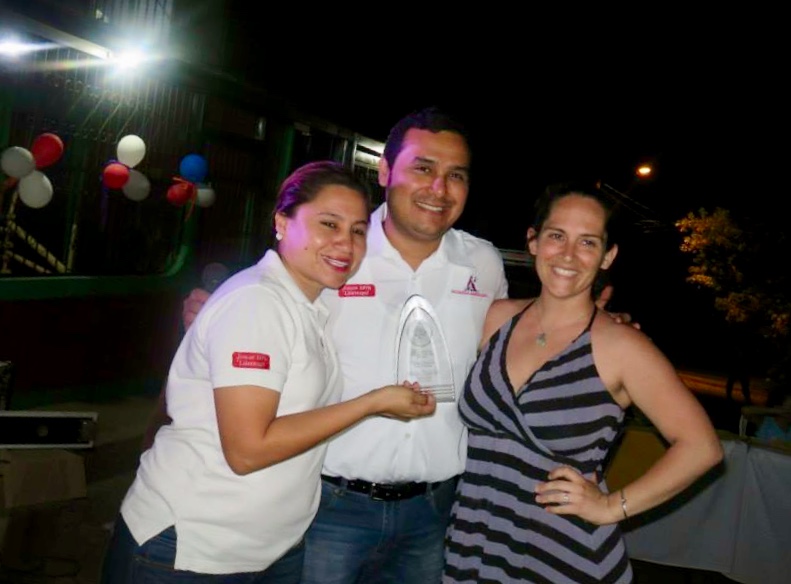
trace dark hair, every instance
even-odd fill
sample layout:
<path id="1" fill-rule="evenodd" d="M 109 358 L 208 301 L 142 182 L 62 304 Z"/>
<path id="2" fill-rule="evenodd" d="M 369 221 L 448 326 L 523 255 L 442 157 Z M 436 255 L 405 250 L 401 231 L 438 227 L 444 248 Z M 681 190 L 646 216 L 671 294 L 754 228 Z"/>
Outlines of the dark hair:
<path id="1" fill-rule="evenodd" d="M 401 149 L 405 135 L 411 129 L 427 130 L 433 133 L 444 131 L 454 132 L 462 136 L 470 149 L 470 139 L 469 134 L 464 124 L 449 113 L 435 106 L 431 106 L 411 113 L 397 122 L 390 131 L 384 148 L 383 155 L 391 169 Z"/>
<path id="2" fill-rule="evenodd" d="M 296 169 L 282 183 L 278 193 L 273 212 L 273 220 L 276 213 L 280 213 L 289 218 L 293 217 L 298 207 L 313 200 L 324 187 L 335 185 L 347 187 L 360 193 L 365 202 L 367 214 L 371 212 L 371 200 L 366 184 L 356 177 L 352 171 L 341 164 L 333 161 L 318 161 L 308 163 Z"/>
<path id="3" fill-rule="evenodd" d="M 548 185 L 535 204 L 534 220 L 532 226 L 536 234 L 540 233 L 541 229 L 548 218 L 556 202 L 570 195 L 577 195 L 593 199 L 601 206 L 605 213 L 604 235 L 605 239 L 605 249 L 609 250 L 617 242 L 617 231 L 614 219 L 615 205 L 613 199 L 603 191 L 596 184 L 580 182 L 565 182 Z"/>

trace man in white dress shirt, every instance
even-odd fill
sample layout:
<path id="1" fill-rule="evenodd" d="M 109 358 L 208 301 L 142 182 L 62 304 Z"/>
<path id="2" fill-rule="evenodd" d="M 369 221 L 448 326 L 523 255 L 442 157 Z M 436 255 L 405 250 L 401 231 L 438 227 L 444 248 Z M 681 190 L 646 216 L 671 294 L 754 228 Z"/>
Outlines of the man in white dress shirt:
<path id="1" fill-rule="evenodd" d="M 390 132 L 380 164 L 378 181 L 385 188 L 386 202 L 372 214 L 367 240 L 368 251 L 356 275 L 340 290 L 329 290 L 321 295 L 330 311 L 329 327 L 337 349 L 343 378 L 343 401 L 374 387 L 407 380 L 397 379 L 397 337 L 402 308 L 409 297 L 418 294 L 431 304 L 446 342 L 451 364 L 455 399 L 438 403 L 434 416 L 405 423 L 381 417 L 363 421 L 330 441 L 323 469 L 321 505 L 307 534 L 303 584 L 429 584 L 441 580 L 444 539 L 458 476 L 464 468 L 467 447 L 466 432 L 459 418 L 456 401 L 476 356 L 485 316 L 492 301 L 507 296 L 507 284 L 500 252 L 489 242 L 452 228 L 464 209 L 469 190 L 471 154 L 466 131 L 460 122 L 437 108 L 427 108 L 404 117 Z M 184 320 L 188 326 L 209 293 L 195 290 L 185 303 Z"/>

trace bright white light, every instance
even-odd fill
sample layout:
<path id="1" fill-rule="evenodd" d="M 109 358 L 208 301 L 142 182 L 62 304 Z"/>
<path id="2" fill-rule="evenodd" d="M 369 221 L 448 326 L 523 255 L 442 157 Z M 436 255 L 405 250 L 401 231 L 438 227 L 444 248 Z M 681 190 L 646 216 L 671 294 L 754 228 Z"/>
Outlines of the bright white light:
<path id="1" fill-rule="evenodd" d="M 636 170 L 636 174 L 641 177 L 645 177 L 649 176 L 652 172 L 653 170 L 651 166 L 647 164 L 646 164 L 639 166 Z"/>
<path id="2" fill-rule="evenodd" d="M 12 59 L 19 57 L 26 54 L 38 51 L 47 51 L 57 48 L 57 44 L 49 42 L 43 42 L 33 43 L 21 42 L 15 38 L 9 38 L 7 37 L 0 41 L 0 57 L 6 57 Z"/>
<path id="3" fill-rule="evenodd" d="M 15 57 L 30 51 L 33 49 L 30 46 L 25 44 L 13 41 L 4 41 L 0 43 L 0 54 L 6 56 Z"/>
<path id="4" fill-rule="evenodd" d="M 119 54 L 116 60 L 120 68 L 129 70 L 137 68 L 145 59 L 145 56 L 141 50 L 128 50 Z"/>

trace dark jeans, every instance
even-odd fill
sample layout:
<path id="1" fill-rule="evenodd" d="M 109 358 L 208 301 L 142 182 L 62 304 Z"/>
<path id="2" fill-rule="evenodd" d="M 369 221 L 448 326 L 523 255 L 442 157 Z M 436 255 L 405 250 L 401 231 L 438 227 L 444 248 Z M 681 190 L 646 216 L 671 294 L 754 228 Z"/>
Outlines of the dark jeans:
<path id="1" fill-rule="evenodd" d="M 304 555 L 304 543 L 300 543 L 264 571 L 229 574 L 204 574 L 174 569 L 177 539 L 175 528 L 171 526 L 139 547 L 122 517 L 119 515 L 102 567 L 101 584 L 299 584 Z"/>
<path id="2" fill-rule="evenodd" d="M 305 537 L 306 547 L 302 584 L 439 584 L 444 564 L 444 540 L 455 495 L 456 479 L 451 479 L 423 495 L 400 501 L 377 501 L 364 494 L 350 491 L 343 487 L 323 481 L 321 501 L 318 513 Z"/>

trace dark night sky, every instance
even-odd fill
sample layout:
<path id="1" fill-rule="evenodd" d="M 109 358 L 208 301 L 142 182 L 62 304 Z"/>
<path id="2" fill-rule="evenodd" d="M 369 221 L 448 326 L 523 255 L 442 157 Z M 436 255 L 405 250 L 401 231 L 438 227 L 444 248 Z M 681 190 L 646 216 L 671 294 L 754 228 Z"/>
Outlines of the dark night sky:
<path id="1" fill-rule="evenodd" d="M 269 80 L 293 95 L 294 101 L 338 123 L 383 141 L 390 126 L 409 110 L 437 103 L 457 112 L 468 123 L 474 138 L 474 176 L 469 211 L 462 220 L 465 226 L 510 247 L 519 247 L 534 197 L 551 181 L 579 177 L 600 179 L 629 194 L 667 224 L 699 207 L 724 206 L 740 213 L 759 213 L 778 204 L 775 179 L 783 145 L 781 127 L 788 127 L 789 116 L 773 80 L 762 79 L 762 71 L 748 71 L 739 75 L 733 62 L 710 63 L 705 74 L 689 66 L 628 75 L 621 71 L 616 84 L 614 71 L 575 62 L 575 69 L 520 76 L 518 59 L 466 65 L 456 78 L 434 63 L 415 63 L 363 73 L 356 67 L 345 76 L 335 69 L 304 63 L 301 76 L 284 64 Z M 633 185 L 633 168 L 642 160 L 652 160 L 657 171 L 652 181 Z"/>
<path id="2" fill-rule="evenodd" d="M 767 185 L 790 121 L 780 72 L 786 68 L 768 30 L 759 39 L 733 35 L 727 28 L 700 30 L 690 18 L 675 30 L 634 28 L 632 36 L 600 30 L 583 37 L 572 29 L 554 27 L 535 41 L 521 19 L 510 20 L 500 13 L 493 21 L 484 9 L 465 15 L 409 14 L 389 25 L 401 34 L 386 30 L 388 20 L 369 18 L 347 30 L 340 26 L 317 26 L 303 18 L 288 22 L 278 34 L 252 16 L 249 9 L 235 11 L 239 49 L 235 55 L 245 75 L 279 91 L 304 108 L 361 133 L 383 141 L 390 126 L 408 111 L 431 104 L 446 106 L 464 118 L 473 132 L 475 170 L 468 222 L 479 219 L 489 224 L 479 227 L 492 237 L 521 238 L 520 214 L 529 214 L 530 202 L 548 182 L 581 175 L 602 179 L 621 190 L 628 190 L 636 162 L 653 158 L 658 172 L 653 183 L 633 188 L 632 195 L 671 220 L 703 205 L 736 206 L 748 191 L 751 204 Z M 490 225 L 503 223 L 504 235 Z M 739 14 L 743 26 L 748 17 Z"/>
<path id="3" fill-rule="evenodd" d="M 488 29 L 491 40 L 442 26 L 424 27 L 412 35 L 382 36 L 381 44 L 366 34 L 349 43 L 349 35 L 322 33 L 305 27 L 286 40 L 247 33 L 255 42 L 240 66 L 251 76 L 290 98 L 296 105 L 383 142 L 391 125 L 411 110 L 436 103 L 456 112 L 469 124 L 474 142 L 473 184 L 468 204 L 459 226 L 488 238 L 501 247 L 521 248 L 533 201 L 547 183 L 568 178 L 599 178 L 633 197 L 660 229 L 625 240 L 613 277 L 617 290 L 612 309 L 630 311 L 676 364 L 718 368 L 717 346 L 703 356 L 699 349 L 721 333 L 710 299 L 684 282 L 687 259 L 677 250 L 680 239 L 671 224 L 691 210 L 720 206 L 732 209 L 735 216 L 762 215 L 777 217 L 782 201 L 776 180 L 789 120 L 778 67 L 780 54 L 771 45 L 771 35 L 746 43 L 724 30 L 715 38 L 703 36 L 690 24 L 687 47 L 677 32 L 660 31 L 639 46 L 628 39 L 602 36 L 592 43 L 565 33 L 551 42 L 527 42 L 525 30 L 506 30 L 501 22 L 498 30 Z M 644 159 L 653 161 L 657 174 L 651 182 L 633 184 L 633 168 Z"/>

